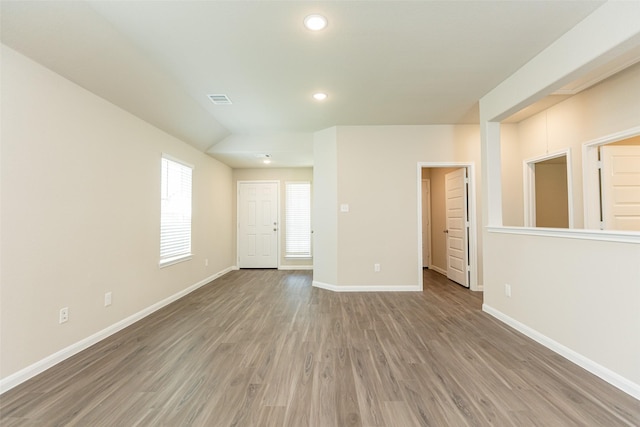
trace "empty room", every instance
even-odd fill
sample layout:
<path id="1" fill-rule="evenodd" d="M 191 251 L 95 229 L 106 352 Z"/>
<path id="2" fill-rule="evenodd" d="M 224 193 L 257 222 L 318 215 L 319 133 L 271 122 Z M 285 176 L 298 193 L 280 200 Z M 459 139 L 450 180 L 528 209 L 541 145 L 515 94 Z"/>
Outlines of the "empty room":
<path id="1" fill-rule="evenodd" d="M 4 426 L 183 426 L 640 426 L 640 1 L 95 1 L 0 1 L 0 424 Z"/>

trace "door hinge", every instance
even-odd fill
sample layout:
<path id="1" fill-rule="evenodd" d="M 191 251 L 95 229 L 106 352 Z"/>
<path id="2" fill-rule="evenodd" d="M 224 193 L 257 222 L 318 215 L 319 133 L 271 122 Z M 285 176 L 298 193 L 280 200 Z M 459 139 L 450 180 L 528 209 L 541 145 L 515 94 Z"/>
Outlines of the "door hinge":
<path id="1" fill-rule="evenodd" d="M 469 274 L 471 271 L 471 266 L 469 265 L 467 265 L 466 270 Z"/>
<path id="2" fill-rule="evenodd" d="M 602 169 L 603 164 L 602 161 L 603 160 L 598 160 L 596 163 L 598 169 Z"/>
<path id="3" fill-rule="evenodd" d="M 471 222 L 467 221 L 465 223 L 466 228 L 470 228 L 470 223 Z"/>
<path id="4" fill-rule="evenodd" d="M 467 184 L 469 184 L 469 178 L 467 177 L 464 178 L 464 183 Z"/>
<path id="5" fill-rule="evenodd" d="M 600 230 L 604 230 L 605 229 L 604 222 L 605 221 L 600 221 L 599 225 L 600 229 Z"/>

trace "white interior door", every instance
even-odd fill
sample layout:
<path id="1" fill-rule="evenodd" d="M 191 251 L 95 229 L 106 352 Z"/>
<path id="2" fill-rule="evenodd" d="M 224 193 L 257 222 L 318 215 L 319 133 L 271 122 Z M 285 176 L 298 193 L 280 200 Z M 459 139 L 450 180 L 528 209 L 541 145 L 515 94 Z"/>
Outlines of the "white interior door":
<path id="1" fill-rule="evenodd" d="M 270 182 L 263 183 L 257 182 L 240 182 L 238 189 L 238 260 L 239 268 L 278 268 L 278 184 Z"/>
<path id="2" fill-rule="evenodd" d="M 422 182 L 422 243 L 423 267 L 429 267 L 431 263 L 431 209 L 430 198 L 431 200 L 430 191 L 430 180 L 424 179 Z"/>
<path id="3" fill-rule="evenodd" d="M 445 174 L 445 197 L 447 233 L 447 277 L 452 280 L 466 287 L 469 287 L 468 254 L 468 227 L 469 227 L 467 215 L 467 189 L 466 168 L 460 168 L 453 172 Z"/>
<path id="4" fill-rule="evenodd" d="M 601 192 L 603 224 L 605 230 L 617 230 L 640 231 L 640 146 L 624 146 L 606 145 L 600 147 L 600 156 L 602 163 L 601 179 L 602 181 Z"/>

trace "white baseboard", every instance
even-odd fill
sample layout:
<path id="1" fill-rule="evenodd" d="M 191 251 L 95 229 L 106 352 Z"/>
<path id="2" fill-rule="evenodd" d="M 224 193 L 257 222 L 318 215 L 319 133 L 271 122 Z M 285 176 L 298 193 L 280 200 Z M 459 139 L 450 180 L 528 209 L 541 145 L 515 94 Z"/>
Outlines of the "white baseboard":
<path id="1" fill-rule="evenodd" d="M 313 265 L 280 265 L 277 270 L 313 270 Z"/>
<path id="2" fill-rule="evenodd" d="M 441 268 L 434 265 L 430 265 L 428 268 L 437 272 L 445 276 L 447 276 L 447 271 Z"/>
<path id="3" fill-rule="evenodd" d="M 218 278 L 232 270 L 232 266 L 210 276 L 187 288 L 148 307 L 106 328 L 47 357 L 7 377 L 0 380 L 0 395 L 22 383 L 72 356 L 127 327 L 160 309 Z"/>
<path id="4" fill-rule="evenodd" d="M 532 339 L 588 371 L 614 386 L 633 397 L 640 400 L 640 385 L 624 377 L 559 343 L 497 310 L 483 303 L 482 310 L 487 313 L 522 333 Z"/>
<path id="5" fill-rule="evenodd" d="M 373 285 L 355 286 L 342 286 L 324 283 L 317 281 L 313 281 L 312 286 L 336 292 L 421 292 L 422 290 L 419 285 L 405 285 L 393 286 L 385 285 L 377 286 Z"/>

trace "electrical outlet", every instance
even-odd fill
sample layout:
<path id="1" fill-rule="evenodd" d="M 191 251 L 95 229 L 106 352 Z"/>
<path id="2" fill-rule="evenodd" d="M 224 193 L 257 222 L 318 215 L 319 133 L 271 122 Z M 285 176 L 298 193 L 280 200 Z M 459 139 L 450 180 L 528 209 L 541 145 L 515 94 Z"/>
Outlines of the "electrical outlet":
<path id="1" fill-rule="evenodd" d="M 204 262 L 205 266 L 208 266 L 209 265 L 209 261 L 207 257 Z"/>
<path id="2" fill-rule="evenodd" d="M 108 291 L 110 292 L 106 292 L 104 296 L 104 306 L 106 307 L 111 305 L 112 303 L 112 292 Z"/>
<path id="3" fill-rule="evenodd" d="M 505 296 L 510 297 L 511 297 L 511 285 L 509 284 L 505 284 L 504 293 L 505 291 Z"/>
<path id="4" fill-rule="evenodd" d="M 68 307 L 63 307 L 65 308 L 60 309 L 59 316 L 59 323 L 61 324 L 67 322 L 69 318 L 69 311 Z"/>
<path id="5" fill-rule="evenodd" d="M 374 272 L 380 272 L 380 265 L 379 263 L 375 263 L 374 266 Z"/>

